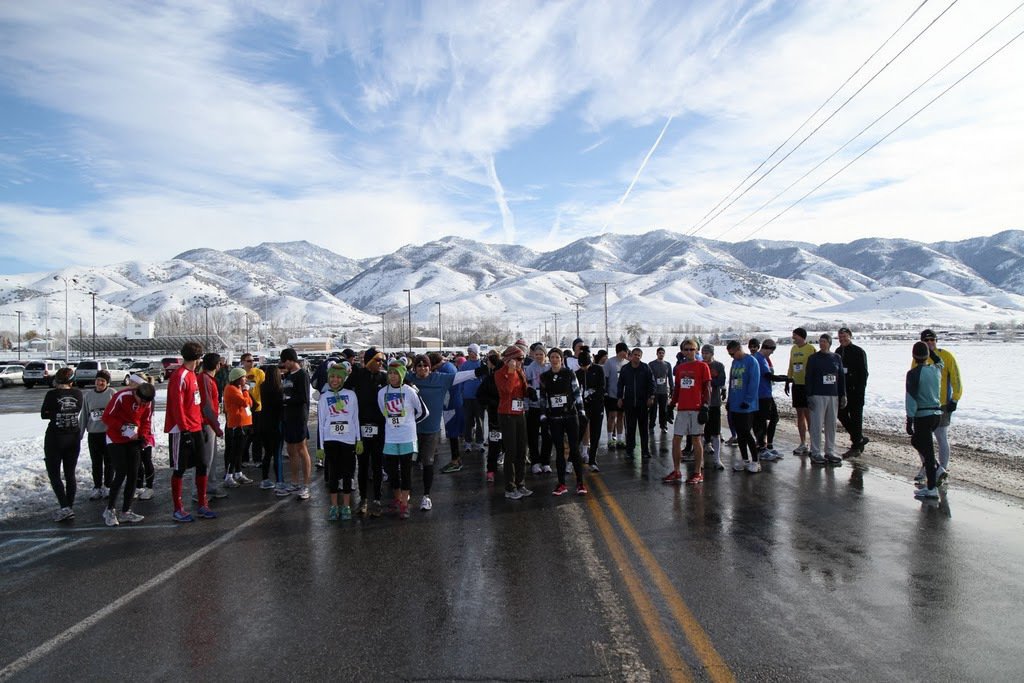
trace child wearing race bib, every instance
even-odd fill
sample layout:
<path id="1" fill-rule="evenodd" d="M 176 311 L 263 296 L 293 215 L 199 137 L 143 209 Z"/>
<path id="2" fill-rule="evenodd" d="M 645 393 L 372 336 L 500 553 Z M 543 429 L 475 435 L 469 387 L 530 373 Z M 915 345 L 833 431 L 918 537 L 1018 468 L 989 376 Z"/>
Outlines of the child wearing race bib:
<path id="1" fill-rule="evenodd" d="M 87 443 L 92 463 L 92 475 L 94 487 L 89 497 L 90 500 L 98 500 L 108 495 L 114 472 L 110 454 L 106 446 L 106 426 L 102 421 L 102 414 L 116 391 L 109 386 L 110 376 L 108 370 L 99 370 L 96 375 L 94 391 L 84 393 L 81 421 L 87 433 Z"/>
<path id="2" fill-rule="evenodd" d="M 388 384 L 378 392 L 378 406 L 385 420 L 385 435 L 383 452 L 385 469 L 395 491 L 395 502 L 401 519 L 409 519 L 409 500 L 411 492 L 411 471 L 413 454 L 417 452 L 417 439 L 416 422 L 426 417 L 428 413 L 415 388 L 404 384 L 407 369 L 402 361 L 395 359 L 388 363 Z"/>
<path id="3" fill-rule="evenodd" d="M 356 466 L 356 455 L 362 453 L 363 445 L 360 435 L 360 428 L 358 399 L 354 391 L 342 388 L 351 371 L 351 364 L 347 361 L 340 361 L 327 370 L 327 383 L 318 402 L 318 439 L 325 454 L 324 475 L 330 496 L 329 521 L 347 521 L 352 518 L 351 497 Z M 341 506 L 338 505 L 339 487 L 342 494 Z"/>
<path id="4" fill-rule="evenodd" d="M 224 406 L 227 418 L 227 430 L 225 434 L 225 480 L 231 479 L 240 484 L 253 481 L 243 475 L 241 470 L 242 458 L 252 425 L 252 399 L 249 395 L 245 370 L 241 368 L 233 368 L 229 374 L 229 384 L 225 387 Z"/>

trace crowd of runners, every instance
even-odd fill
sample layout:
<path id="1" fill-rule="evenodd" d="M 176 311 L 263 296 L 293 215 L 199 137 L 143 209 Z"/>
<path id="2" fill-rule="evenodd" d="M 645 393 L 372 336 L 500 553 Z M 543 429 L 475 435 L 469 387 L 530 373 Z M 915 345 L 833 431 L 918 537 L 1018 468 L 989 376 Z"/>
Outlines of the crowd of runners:
<path id="1" fill-rule="evenodd" d="M 439 472 L 451 475 L 462 470 L 465 453 L 484 452 L 486 483 L 502 483 L 507 500 L 518 501 L 535 493 L 526 485 L 554 472 L 553 496 L 568 495 L 571 474 L 576 495 L 587 495 L 587 473 L 600 471 L 599 446 L 606 431 L 604 456 L 650 459 L 655 430 L 671 434 L 672 469 L 662 481 L 701 485 L 706 467 L 725 471 L 724 447 L 731 447 L 730 469 L 756 475 L 764 462 L 783 458 L 773 442 L 779 419 L 774 384 L 792 399 L 800 442 L 793 452 L 819 467 L 837 467 L 864 452 L 863 413 L 868 377 L 867 357 L 847 327 L 838 329 L 836 351 L 828 332 L 810 344 L 806 329 L 796 328 L 785 372 L 779 372 L 771 358 L 778 345 L 771 338 L 728 341 L 723 352 L 732 359 L 728 371 L 712 345 L 684 339 L 671 364 L 663 347 L 646 363 L 641 349 L 622 344 L 594 353 L 579 338 L 566 350 L 521 341 L 483 356 L 475 343 L 455 354 L 385 354 L 372 347 L 359 354 L 349 349 L 319 365 L 312 378 L 294 348 L 283 349 L 279 361 L 257 367 L 251 354 L 243 354 L 239 367 L 226 370 L 221 357 L 190 341 L 181 348 L 182 365 L 169 377 L 164 425 L 153 425 L 154 385 L 135 375 L 128 387 L 115 392 L 105 371 L 99 372 L 93 390 L 73 389 L 73 369 L 60 369 L 40 411 L 48 423 L 44 440 L 45 466 L 59 506 L 54 521 L 72 520 L 76 495 L 75 472 L 84 435 L 92 463 L 93 488 L 89 500 L 105 500 L 103 519 L 108 526 L 143 521 L 131 504 L 153 498 L 155 431 L 165 433 L 169 449 L 171 515 L 177 523 L 216 517 L 211 500 L 229 495 L 225 489 L 254 484 L 278 496 L 308 500 L 314 468 L 322 466 L 327 492 L 327 516 L 332 522 L 392 513 L 405 520 L 410 514 L 413 467 L 420 469 L 420 510 L 429 511 L 437 457 L 445 436 L 451 459 Z M 923 463 L 915 479 L 918 498 L 937 498 L 949 472 L 948 428 L 963 389 L 954 354 L 938 347 L 935 332 L 926 329 L 912 349 L 912 366 L 906 377 L 906 429 Z M 194 468 L 194 513 L 186 507 L 185 473 Z M 836 449 L 837 421 L 852 441 L 844 454 Z M 246 466 L 260 468 L 259 482 L 243 473 Z M 315 404 L 316 428 L 311 447 L 309 425 Z M 385 484 L 392 495 L 387 511 L 383 503 Z"/>

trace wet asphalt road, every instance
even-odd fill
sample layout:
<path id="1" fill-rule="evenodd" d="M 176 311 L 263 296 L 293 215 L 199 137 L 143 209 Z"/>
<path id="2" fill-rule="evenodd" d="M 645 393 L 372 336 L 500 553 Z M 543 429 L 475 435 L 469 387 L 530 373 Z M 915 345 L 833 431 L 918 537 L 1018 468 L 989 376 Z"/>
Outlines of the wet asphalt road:
<path id="1" fill-rule="evenodd" d="M 407 523 L 393 518 L 328 524 L 322 486 L 305 503 L 246 486 L 218 503 L 220 519 L 173 526 L 163 472 L 156 499 L 134 506 L 148 518 L 135 528 L 103 529 L 99 503 L 80 502 L 74 526 L 60 527 L 35 518 L 0 527 L 0 679 L 39 680 L 217 678 L 232 680 L 568 680 L 590 678 L 605 680 L 1020 680 L 1024 675 L 1020 651 L 1024 511 L 1016 504 L 957 488 L 955 480 L 941 504 L 917 503 L 908 480 L 852 466 L 823 471 L 792 455 L 756 474 L 711 471 L 701 487 L 668 487 L 658 481 L 668 469 L 667 450 L 648 462 L 625 463 L 620 455 L 604 458 L 588 498 L 549 496 L 554 476 L 528 480 L 537 495 L 514 503 L 484 484 L 480 457 L 471 455 L 462 473 L 436 476 L 433 512 L 415 510 Z"/>

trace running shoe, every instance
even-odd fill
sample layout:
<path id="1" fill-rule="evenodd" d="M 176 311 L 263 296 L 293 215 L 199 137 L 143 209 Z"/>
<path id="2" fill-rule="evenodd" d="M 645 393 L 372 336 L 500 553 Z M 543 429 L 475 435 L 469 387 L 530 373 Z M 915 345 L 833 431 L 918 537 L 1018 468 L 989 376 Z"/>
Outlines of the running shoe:
<path id="1" fill-rule="evenodd" d="M 704 478 L 702 472 L 696 472 L 686 479 L 686 484 L 698 484 L 703 482 Z"/>
<path id="2" fill-rule="evenodd" d="M 150 500 L 154 497 L 154 489 L 146 487 L 142 489 L 138 499 L 145 501 Z"/>
<path id="3" fill-rule="evenodd" d="M 432 502 L 429 496 L 425 495 L 421 499 L 420 509 L 423 511 L 430 511 L 432 508 Z"/>
<path id="4" fill-rule="evenodd" d="M 234 479 L 231 475 L 227 475 L 223 481 L 223 486 L 227 488 L 238 488 L 240 485 L 240 483 Z"/>
<path id="5" fill-rule="evenodd" d="M 101 488 L 95 486 L 92 490 L 89 496 L 89 500 L 93 501 L 101 499 L 103 497 Z"/>
<path id="6" fill-rule="evenodd" d="M 350 506 L 342 506 L 340 510 L 340 521 L 350 521 L 352 518 L 352 512 Z"/>
<path id="7" fill-rule="evenodd" d="M 120 523 L 137 523 L 144 520 L 144 516 L 136 513 L 130 510 L 123 512 L 118 512 L 117 517 L 117 521 Z"/>
<path id="8" fill-rule="evenodd" d="M 339 509 L 337 505 L 333 505 L 329 507 L 328 517 L 327 515 L 328 521 L 338 521 L 339 517 Z"/>
<path id="9" fill-rule="evenodd" d="M 793 452 L 794 455 L 809 455 L 810 453 L 809 447 L 803 444 L 801 444 L 794 449 Z"/>
<path id="10" fill-rule="evenodd" d="M 495 473 L 493 472 L 487 472 L 486 475 L 486 482 L 489 484 L 493 484 L 495 481 Z"/>
<path id="11" fill-rule="evenodd" d="M 946 485 L 948 477 L 948 471 L 940 465 L 937 470 L 936 477 L 936 486 L 941 487 Z"/>
<path id="12" fill-rule="evenodd" d="M 172 515 L 172 519 L 176 522 L 186 523 L 195 521 L 191 514 L 183 510 L 175 510 Z"/>
<path id="13" fill-rule="evenodd" d="M 591 463 L 590 466 L 590 471 L 593 472 L 600 472 L 600 469 L 597 463 Z"/>
<path id="14" fill-rule="evenodd" d="M 505 458 L 504 454 L 503 452 L 499 454 L 499 455 L 496 462 L 497 466 L 503 466 Z"/>
<path id="15" fill-rule="evenodd" d="M 751 461 L 746 464 L 746 469 L 748 473 L 758 473 L 762 471 L 761 467 L 760 462 L 756 461 Z"/>
<path id="16" fill-rule="evenodd" d="M 410 515 L 409 510 L 409 505 L 405 503 L 400 503 L 399 506 L 398 515 L 399 519 L 404 520 L 408 519 Z"/>
<path id="17" fill-rule="evenodd" d="M 244 473 L 239 472 L 234 475 L 235 481 L 243 485 L 248 484 L 252 484 L 253 480 L 245 476 Z"/>
<path id="18" fill-rule="evenodd" d="M 572 463 L 568 462 L 566 464 L 566 473 L 570 475 L 572 475 L 574 471 L 574 467 L 573 467 Z"/>
<path id="19" fill-rule="evenodd" d="M 442 473 L 453 473 L 461 471 L 463 469 L 463 465 L 459 462 L 455 461 L 451 461 L 451 462 L 444 466 L 441 470 Z"/>
<path id="20" fill-rule="evenodd" d="M 292 492 L 288 487 L 281 483 L 275 485 L 274 491 L 276 496 L 281 497 L 285 497 L 290 496 Z"/>
<path id="21" fill-rule="evenodd" d="M 201 506 L 197 508 L 197 517 L 205 519 L 213 519 L 217 518 L 217 514 L 211 509 L 207 506 Z"/>
<path id="22" fill-rule="evenodd" d="M 259 487 L 262 490 L 269 490 L 274 489 L 275 485 L 270 479 L 265 479 L 260 482 Z"/>
<path id="23" fill-rule="evenodd" d="M 739 458 L 734 458 L 732 463 L 732 467 L 733 471 L 745 471 L 747 462 Z"/>
<path id="24" fill-rule="evenodd" d="M 101 488 L 101 497 L 105 499 L 109 497 L 109 493 L 110 491 L 109 487 L 105 486 L 104 486 L 102 487 Z"/>
<path id="25" fill-rule="evenodd" d="M 363 517 L 367 516 L 368 512 L 368 499 L 362 498 L 357 506 L 356 515 Z"/>
<path id="26" fill-rule="evenodd" d="M 558 484 L 552 492 L 552 496 L 561 496 L 567 494 L 568 490 L 565 484 Z"/>
<path id="27" fill-rule="evenodd" d="M 55 522 L 60 522 L 72 519 L 74 515 L 72 508 L 68 507 L 63 507 L 54 512 L 53 518 Z"/>
<path id="28" fill-rule="evenodd" d="M 383 511 L 383 507 L 380 500 L 373 500 L 370 507 L 370 516 L 376 518 L 380 517 Z"/>
<path id="29" fill-rule="evenodd" d="M 725 440 L 725 445 L 730 446 L 737 446 L 738 444 L 738 438 L 734 436 L 730 437 L 726 442 Z"/>
<path id="30" fill-rule="evenodd" d="M 837 456 L 833 454 L 825 454 L 825 461 L 826 465 L 833 467 L 841 467 L 843 463 L 842 458 Z"/>
<path id="31" fill-rule="evenodd" d="M 512 500 L 518 500 L 522 498 L 522 494 L 519 493 L 518 489 L 514 489 L 510 490 L 505 490 L 505 498 Z"/>
<path id="32" fill-rule="evenodd" d="M 587 495 L 589 491 L 584 483 L 579 483 L 576 488 L 576 493 L 578 496 Z"/>
<path id="33" fill-rule="evenodd" d="M 306 500 L 310 498 L 310 493 L 308 487 L 302 486 L 298 491 L 298 498 L 301 500 Z"/>
<path id="34" fill-rule="evenodd" d="M 541 468 L 542 473 L 546 474 L 550 474 L 553 471 L 550 465 L 543 465 Z"/>
<path id="35" fill-rule="evenodd" d="M 662 483 L 669 483 L 669 484 L 682 482 L 683 478 L 680 471 L 672 471 L 662 479 Z"/>
<path id="36" fill-rule="evenodd" d="M 826 459 L 822 455 L 818 454 L 811 454 L 809 457 L 811 464 L 817 466 L 822 466 L 826 465 Z"/>
<path id="37" fill-rule="evenodd" d="M 533 495 L 533 491 L 529 489 L 522 485 L 520 485 L 517 489 L 521 496 L 525 498 Z"/>
<path id="38" fill-rule="evenodd" d="M 103 520 L 106 526 L 111 527 L 119 525 L 118 517 L 114 510 L 108 508 L 103 511 Z"/>
<path id="39" fill-rule="evenodd" d="M 923 487 L 916 490 L 914 494 L 915 498 L 922 499 L 939 499 L 939 493 L 938 488 L 931 488 Z"/>
<path id="40" fill-rule="evenodd" d="M 301 485 L 296 483 L 292 483 L 287 486 L 287 490 L 292 493 L 295 493 L 299 491 L 302 487 Z"/>
<path id="41" fill-rule="evenodd" d="M 540 463 L 534 463 L 531 468 L 531 473 L 535 475 L 540 474 L 544 471 Z"/>
<path id="42" fill-rule="evenodd" d="M 922 486 L 926 483 L 926 471 L 924 467 L 921 467 L 918 473 L 915 475 L 914 480 L 915 485 Z"/>

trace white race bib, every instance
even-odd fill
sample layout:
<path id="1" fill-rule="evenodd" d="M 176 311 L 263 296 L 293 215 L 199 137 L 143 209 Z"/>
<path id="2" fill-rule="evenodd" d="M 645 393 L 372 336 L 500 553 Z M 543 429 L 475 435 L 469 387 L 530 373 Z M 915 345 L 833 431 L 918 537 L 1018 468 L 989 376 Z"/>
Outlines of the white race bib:
<path id="1" fill-rule="evenodd" d="M 137 429 L 136 425 L 132 424 L 127 424 L 122 427 L 121 433 L 124 437 L 130 439 L 134 439 L 137 435 Z"/>
<path id="2" fill-rule="evenodd" d="M 502 439 L 502 433 L 497 430 L 491 430 L 488 435 L 489 442 L 500 442 Z"/>
<path id="3" fill-rule="evenodd" d="M 348 433 L 348 422 L 343 421 L 341 422 L 334 422 L 330 424 L 330 430 L 332 434 L 337 435 L 342 435 Z"/>
<path id="4" fill-rule="evenodd" d="M 523 399 L 512 399 L 511 404 L 511 410 L 514 412 L 520 412 L 520 413 L 524 411 L 524 403 Z"/>
<path id="5" fill-rule="evenodd" d="M 823 376 L 823 384 L 830 385 L 836 384 L 836 374 L 828 374 Z"/>
<path id="6" fill-rule="evenodd" d="M 694 382 L 693 378 L 689 377 L 684 377 L 680 379 L 679 386 L 684 389 L 690 389 L 694 387 Z"/>
<path id="7" fill-rule="evenodd" d="M 663 385 L 667 384 L 667 378 L 663 377 L 660 377 L 656 378 L 656 383 L 659 385 Z"/>
<path id="8" fill-rule="evenodd" d="M 801 363 L 798 363 L 794 364 L 794 372 L 798 373 L 803 371 L 804 367 L 805 366 Z"/>
<path id="9" fill-rule="evenodd" d="M 402 421 L 401 417 L 396 416 L 390 418 L 392 427 L 397 428 L 401 427 Z"/>
<path id="10" fill-rule="evenodd" d="M 246 416 L 250 416 L 251 418 L 252 413 L 251 409 L 248 406 L 244 408 L 244 412 Z"/>
<path id="11" fill-rule="evenodd" d="M 369 425 L 361 425 L 361 432 L 363 437 L 370 438 L 377 436 L 378 432 L 378 428 L 377 425 L 367 424 Z"/>
<path id="12" fill-rule="evenodd" d="M 737 378 L 733 378 L 730 382 L 730 387 L 733 389 L 739 389 L 742 385 L 741 379 Z"/>
<path id="13" fill-rule="evenodd" d="M 843 371 L 844 375 L 848 373 L 848 368 L 844 367 L 843 366 Z"/>
<path id="14" fill-rule="evenodd" d="M 194 405 L 201 405 L 201 396 L 199 390 L 197 389 L 194 393 Z"/>
<path id="15" fill-rule="evenodd" d="M 550 398 L 550 403 L 552 407 L 559 408 L 566 406 L 566 397 L 563 395 L 557 395 Z"/>
<path id="16" fill-rule="evenodd" d="M 104 410 L 92 410 L 90 413 L 90 418 L 95 421 L 101 420 Z"/>

